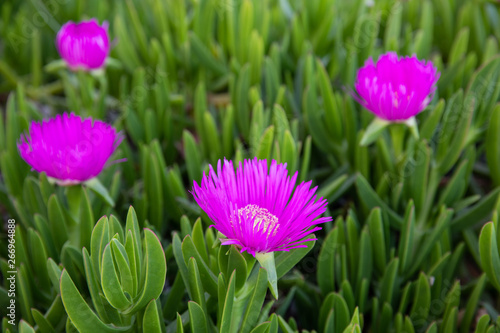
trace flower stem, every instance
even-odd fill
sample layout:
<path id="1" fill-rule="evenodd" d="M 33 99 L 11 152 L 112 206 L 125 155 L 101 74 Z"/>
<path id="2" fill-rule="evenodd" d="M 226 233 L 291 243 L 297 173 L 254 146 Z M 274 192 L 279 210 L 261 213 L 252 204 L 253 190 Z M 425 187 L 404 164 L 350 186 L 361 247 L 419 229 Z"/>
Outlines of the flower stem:
<path id="1" fill-rule="evenodd" d="M 405 127 L 399 124 L 393 124 L 393 125 L 389 127 L 390 132 L 394 151 L 394 155 L 397 161 L 401 159 L 404 146 Z"/>

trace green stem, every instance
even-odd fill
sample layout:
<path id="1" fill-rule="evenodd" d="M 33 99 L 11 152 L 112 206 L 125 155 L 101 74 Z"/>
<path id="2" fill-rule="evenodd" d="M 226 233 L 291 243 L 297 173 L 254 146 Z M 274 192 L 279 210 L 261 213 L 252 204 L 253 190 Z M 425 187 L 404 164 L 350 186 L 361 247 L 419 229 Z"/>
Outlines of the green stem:
<path id="1" fill-rule="evenodd" d="M 93 98 L 92 94 L 93 84 L 93 80 L 91 76 L 85 71 L 80 69 L 77 71 L 78 87 L 79 85 L 81 99 L 85 107 L 90 114 L 95 117 L 97 115 L 92 114 L 93 110 Z"/>
<path id="2" fill-rule="evenodd" d="M 69 212 L 72 217 L 75 221 L 78 221 L 80 213 L 80 205 L 82 189 L 82 185 L 80 184 L 75 184 L 77 185 L 67 186 L 65 189 L 66 199 L 67 197 L 69 208 Z"/>
<path id="3" fill-rule="evenodd" d="M 394 124 L 388 128 L 390 131 L 394 153 L 396 160 L 399 161 L 402 156 L 404 145 L 405 128 L 403 125 L 399 124 Z"/>
<path id="4" fill-rule="evenodd" d="M 108 90 L 108 86 L 106 78 L 104 72 L 100 72 L 96 77 L 98 81 L 99 85 L 100 96 L 98 101 L 99 103 L 96 108 L 100 119 L 104 118 L 106 110 L 106 98 Z"/>

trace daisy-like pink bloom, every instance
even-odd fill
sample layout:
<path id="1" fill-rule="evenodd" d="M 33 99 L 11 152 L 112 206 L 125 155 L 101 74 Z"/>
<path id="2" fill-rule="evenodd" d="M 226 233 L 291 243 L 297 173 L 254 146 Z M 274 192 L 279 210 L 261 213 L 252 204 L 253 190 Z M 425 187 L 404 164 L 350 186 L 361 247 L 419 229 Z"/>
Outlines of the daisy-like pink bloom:
<path id="1" fill-rule="evenodd" d="M 72 185 L 87 181 L 99 175 L 109 159 L 124 137 L 112 127 L 104 122 L 88 118 L 84 119 L 73 114 L 69 115 L 65 112 L 64 116 L 58 115 L 54 118 L 38 123 L 34 121 L 30 124 L 29 134 L 22 134 L 18 146 L 21 157 L 35 170 L 39 172 L 44 172 L 51 178 L 61 185 Z"/>
<path id="2" fill-rule="evenodd" d="M 59 52 L 61 56 L 72 70 L 80 69 L 89 70 L 94 70 L 103 67 L 106 59 L 110 51 L 110 43 L 108 33 L 108 25 L 105 21 L 101 27 L 96 19 L 76 23 L 70 21 L 63 25 L 57 34 L 56 43 Z"/>
<path id="3" fill-rule="evenodd" d="M 436 83 L 440 75 L 432 63 L 418 60 L 416 56 L 399 58 L 395 52 L 388 52 L 380 57 L 375 65 L 371 58 L 366 61 L 365 66 L 358 70 L 355 86 L 356 91 L 360 96 L 355 98 L 367 109 L 383 120 L 394 122 L 403 122 L 415 116 L 424 109 L 432 99 L 436 88 Z"/>
<path id="4" fill-rule="evenodd" d="M 296 186 L 297 172 L 290 178 L 285 164 L 278 164 L 274 159 L 268 169 L 267 160 L 259 160 L 255 159 L 240 163 L 235 173 L 232 161 L 218 162 L 216 173 L 210 165 L 209 176 L 204 174 L 200 187 L 195 181 L 192 192 L 196 201 L 214 222 L 213 226 L 227 238 L 220 240 L 223 245 L 233 244 L 239 248 L 253 255 L 278 251 L 286 251 L 295 248 L 308 246 L 303 243 L 314 239 L 303 240 L 306 236 L 320 229 L 317 224 L 331 221 L 331 217 L 318 217 L 326 211 L 327 201 L 322 198 L 317 199 L 315 195 L 316 187 L 310 189 L 311 181 L 302 183 Z"/>

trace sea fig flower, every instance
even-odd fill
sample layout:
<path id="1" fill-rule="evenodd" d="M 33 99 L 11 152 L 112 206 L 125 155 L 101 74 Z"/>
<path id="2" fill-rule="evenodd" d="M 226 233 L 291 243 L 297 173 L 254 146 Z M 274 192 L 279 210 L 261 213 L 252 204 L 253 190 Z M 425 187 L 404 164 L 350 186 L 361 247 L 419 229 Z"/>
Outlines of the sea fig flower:
<path id="1" fill-rule="evenodd" d="M 269 169 L 267 160 L 260 160 L 256 158 L 239 164 L 236 173 L 232 161 L 218 162 L 216 173 L 211 165 L 208 176 L 204 174 L 200 186 L 194 181 L 192 193 L 196 201 L 214 223 L 212 226 L 225 236 L 220 243 L 224 245 L 235 245 L 241 252 L 246 251 L 254 256 L 268 271 L 268 278 L 272 287 L 271 290 L 276 297 L 276 274 L 274 266 L 274 251 L 288 251 L 295 248 L 308 246 L 304 243 L 315 239 L 305 237 L 320 229 L 317 225 L 326 222 L 331 221 L 331 217 L 318 217 L 326 211 L 327 201 L 322 198 L 317 199 L 315 195 L 317 187 L 311 188 L 311 181 L 302 183 L 296 186 L 297 172 L 290 178 L 285 164 L 279 164 L 273 160 Z"/>
<path id="2" fill-rule="evenodd" d="M 355 84 L 355 88 L 359 96 L 355 96 L 359 103 L 375 115 L 378 119 L 379 125 L 394 122 L 402 122 L 416 127 L 415 116 L 427 107 L 433 97 L 440 74 L 430 61 L 426 62 L 417 59 L 416 56 L 399 58 L 395 52 L 389 52 L 381 56 L 375 64 L 371 58 L 366 61 L 365 66 L 358 70 Z"/>
<path id="3" fill-rule="evenodd" d="M 69 115 L 65 113 L 49 120 L 45 120 L 40 123 L 33 121 L 30 126 L 28 134 L 22 134 L 18 146 L 21 157 L 37 172 L 45 172 L 48 177 L 60 185 L 72 185 L 84 182 L 88 182 L 98 176 L 124 137 L 112 127 L 104 122 L 90 118 L 84 119 L 73 114 Z"/>
<path id="4" fill-rule="evenodd" d="M 56 43 L 60 55 L 72 70 L 80 69 L 87 70 L 92 70 L 99 69 L 104 66 L 105 61 L 110 51 L 110 42 L 108 34 L 108 23 L 104 22 L 101 27 L 96 19 L 76 23 L 69 21 L 63 25 L 57 34 Z"/>

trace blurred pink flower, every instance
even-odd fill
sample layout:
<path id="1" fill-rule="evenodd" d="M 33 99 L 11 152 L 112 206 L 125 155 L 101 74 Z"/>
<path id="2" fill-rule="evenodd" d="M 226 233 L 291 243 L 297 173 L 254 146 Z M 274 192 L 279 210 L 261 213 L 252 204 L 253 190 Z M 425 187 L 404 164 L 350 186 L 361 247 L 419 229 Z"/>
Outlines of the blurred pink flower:
<path id="1" fill-rule="evenodd" d="M 54 118 L 38 123 L 34 121 L 30 124 L 29 134 L 22 134 L 18 146 L 21 157 L 36 171 L 46 173 L 48 177 L 55 179 L 60 185 L 70 185 L 80 183 L 98 176 L 111 156 L 124 137 L 111 126 L 101 121 L 90 118 L 84 119 L 73 114 L 69 115 L 65 112 L 64 116 L 58 115 Z"/>
<path id="2" fill-rule="evenodd" d="M 56 43 L 58 50 L 61 56 L 72 70 L 78 69 L 91 70 L 98 69 L 104 66 L 105 61 L 110 51 L 110 43 L 108 33 L 108 25 L 105 21 L 101 27 L 96 19 L 76 23 L 69 21 L 63 25 L 57 34 Z"/>
<path id="3" fill-rule="evenodd" d="M 223 245 L 233 244 L 240 248 L 241 252 L 246 251 L 253 255 L 277 251 L 286 251 L 299 247 L 306 247 L 305 242 L 314 239 L 303 239 L 308 235 L 320 229 L 317 224 L 331 221 L 331 217 L 318 217 L 326 211 L 327 201 L 322 198 L 317 199 L 315 195 L 316 187 L 310 189 L 311 181 L 302 183 L 296 187 L 297 172 L 290 178 L 285 164 L 279 164 L 273 160 L 269 169 L 267 160 L 260 160 L 256 158 L 239 164 L 236 173 L 232 161 L 224 160 L 223 165 L 219 159 L 216 173 L 211 165 L 208 177 L 205 173 L 199 186 L 195 181 L 192 192 L 196 201 L 212 220 L 216 229 L 227 238 L 221 240 Z"/>
<path id="4" fill-rule="evenodd" d="M 405 121 L 422 111 L 432 100 L 440 74 L 430 61 L 426 62 L 418 60 L 416 56 L 399 58 L 395 52 L 388 52 L 380 57 L 375 65 L 371 57 L 366 61 L 365 66 L 358 70 L 355 87 L 359 96 L 355 96 L 359 103 L 378 117 L 388 121 Z"/>

